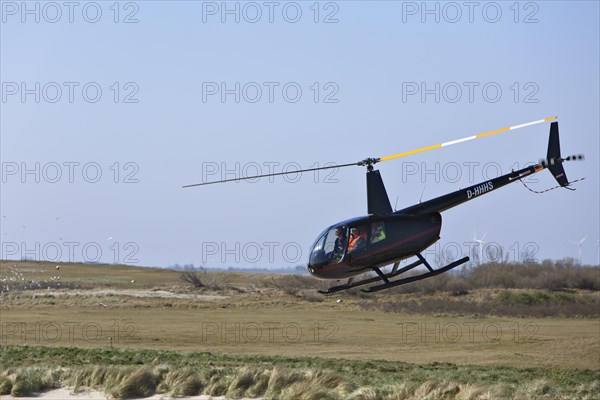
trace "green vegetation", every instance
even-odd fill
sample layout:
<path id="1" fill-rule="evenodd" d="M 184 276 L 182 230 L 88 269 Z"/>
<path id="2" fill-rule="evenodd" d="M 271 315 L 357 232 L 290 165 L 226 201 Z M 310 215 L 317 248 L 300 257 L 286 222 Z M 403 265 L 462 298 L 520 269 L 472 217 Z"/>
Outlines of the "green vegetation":
<path id="1" fill-rule="evenodd" d="M 183 352 L 129 349 L 125 350 L 2 346 L 0 383 L 4 394 L 22 395 L 43 389 L 67 385 L 77 390 L 88 388 L 103 390 L 118 399 L 148 396 L 157 393 L 170 393 L 176 395 L 225 395 L 230 398 L 249 397 L 262 397 L 266 399 L 404 399 L 431 398 L 460 399 L 499 398 L 600 399 L 600 371 L 463 365 L 444 363 L 434 363 L 423 365 L 376 360 L 370 361 L 291 357 L 244 356 L 202 352 Z"/>
<path id="2" fill-rule="evenodd" d="M 202 394 L 271 399 L 348 399 L 352 400 L 533 398 L 548 399 L 600 399 L 600 269 L 561 262 L 525 265 L 489 264 L 458 273 L 444 275 L 374 295 L 355 290 L 328 297 L 315 293 L 330 284 L 307 276 L 251 274 L 202 271 L 177 271 L 117 265 L 62 264 L 0 261 L 0 393 L 16 396 L 55 387 L 94 388 L 120 399 L 167 393 L 178 396 Z"/>
<path id="3" fill-rule="evenodd" d="M 526 317 L 542 318 L 547 317 L 600 317 L 600 296 L 598 292 L 569 290 L 561 291 L 522 289 L 497 289 L 444 293 L 434 293 L 430 295 L 423 295 L 409 294 L 390 296 L 386 296 L 386 302 L 380 302 L 370 296 L 357 304 L 365 310 L 379 310 L 385 312 L 401 313 L 413 315 L 429 315 L 467 316 L 472 315 Z"/>

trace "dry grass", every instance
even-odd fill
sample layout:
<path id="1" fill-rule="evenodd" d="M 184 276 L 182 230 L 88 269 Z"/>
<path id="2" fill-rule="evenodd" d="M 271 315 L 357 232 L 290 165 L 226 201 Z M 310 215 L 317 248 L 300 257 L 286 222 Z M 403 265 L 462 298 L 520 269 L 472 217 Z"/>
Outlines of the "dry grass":
<path id="1" fill-rule="evenodd" d="M 491 316 L 499 316 L 529 318 L 562 317 L 570 318 L 581 317 L 600 317 L 600 292 L 585 291 L 579 290 L 557 291 L 521 289 L 493 289 L 454 293 L 442 292 L 429 295 L 419 295 L 405 294 L 385 297 L 386 301 L 379 301 L 381 298 L 369 297 L 357 303 L 365 310 L 380 310 L 385 312 L 418 315 Z"/>
<path id="2" fill-rule="evenodd" d="M 317 365 L 308 368 L 302 367 L 271 366 L 275 364 L 305 363 L 301 360 L 269 359 L 268 366 L 260 366 L 266 359 L 255 359 L 255 366 L 247 366 L 252 359 L 234 361 L 214 356 L 214 362 L 202 363 L 193 366 L 177 365 L 182 362 L 172 358 L 168 363 L 140 365 L 52 366 L 27 366 L 6 368 L 0 375 L 2 394 L 11 394 L 16 397 L 47 389 L 66 385 L 77 391 L 89 388 L 103 391 L 115 399 L 125 399 L 145 397 L 158 393 L 177 396 L 205 394 L 230 398 L 260 397 L 266 400 L 397 400 L 444 399 L 448 400 L 513 398 L 550 399 L 597 399 L 600 387 L 600 373 L 588 371 L 574 372 L 563 375 L 542 371 L 501 369 L 471 367 L 458 371 L 451 365 L 441 367 L 437 365 L 422 366 L 392 365 L 375 361 L 365 364 L 348 362 L 336 366 L 337 370 L 327 370 Z M 103 363 L 106 357 L 120 358 L 120 353 L 96 355 L 96 362 Z M 26 349 L 17 350 L 11 347 L 10 353 L 34 351 Z M 185 362 L 194 362 L 196 355 L 190 355 Z M 144 356 L 159 358 L 156 354 L 144 352 Z M 246 366 L 237 366 L 244 361 Z"/>
<path id="3" fill-rule="evenodd" d="M 299 291 L 324 289 L 331 285 L 331 282 L 315 279 L 310 276 L 253 274 L 199 270 L 178 271 L 165 269 L 108 264 L 55 263 L 26 261 L 0 261 L 0 293 L 18 290 L 29 290 L 70 288 L 75 289 L 106 288 L 129 288 L 133 286 L 148 288 L 178 288 L 183 290 L 190 284 L 199 288 L 208 286 L 215 290 L 226 288 L 235 288 L 245 291 L 276 289 L 283 294 L 297 295 Z M 506 264 L 490 263 L 469 268 L 459 273 L 447 273 L 442 276 L 417 282 L 392 289 L 386 293 L 396 294 L 407 293 L 460 292 L 481 289 L 530 289 L 551 290 L 574 289 L 600 291 L 600 275 L 598 266 L 579 266 L 571 258 L 557 261 L 546 260 L 541 263 L 520 263 Z"/>
<path id="4" fill-rule="evenodd" d="M 102 275 L 104 279 L 95 290 L 13 290 L 0 294 L 1 343 L 56 346 L 139 348 L 220 351 L 231 353 L 359 359 L 381 359 L 422 363 L 439 362 L 554 367 L 597 368 L 600 351 L 599 323 L 600 292 L 583 290 L 557 291 L 517 289 L 483 289 L 461 293 L 437 292 L 430 294 L 398 294 L 384 293 L 362 297 L 346 293 L 324 298 L 302 285 L 318 281 L 307 277 L 249 276 L 244 287 L 237 274 L 232 274 L 228 282 L 244 291 L 226 289 L 216 292 L 194 289 L 179 282 L 179 272 L 157 270 L 123 266 L 123 273 L 116 266 L 67 265 L 60 268 L 61 282 L 82 283 L 87 269 L 94 278 Z M 55 274 L 54 265 L 23 263 L 16 267 L 25 277 Z M 295 288 L 288 295 L 278 286 L 282 282 Z"/>
<path id="5" fill-rule="evenodd" d="M 442 399 L 540 398 L 593 399 L 599 391 L 600 349 L 600 292 L 596 288 L 599 270 L 559 264 L 483 266 L 463 274 L 447 274 L 391 292 L 365 296 L 356 292 L 324 297 L 314 292 L 328 284 L 308 277 L 237 274 L 207 272 L 207 276 L 223 284 L 221 289 L 194 288 L 180 280 L 181 272 L 128 266 L 64 264 L 57 271 L 54 263 L 0 262 L 0 296 L 0 345 L 69 346 L 44 361 L 43 350 L 30 350 L 22 361 L 13 362 L 2 347 L 0 393 L 19 393 L 65 384 L 77 388 L 98 388 L 118 398 L 156 394 L 192 395 L 199 394 L 256 397 L 268 399 Z M 213 352 L 200 362 L 174 361 L 160 349 Z M 77 362 L 63 362 L 80 348 L 96 349 Z M 133 349 L 124 360 L 112 345 L 119 349 Z M 94 329 L 84 334 L 85 325 L 101 329 L 97 336 Z M 228 360 L 225 354 L 239 354 L 240 359 Z M 49 328 L 58 326 L 59 337 Z"/>

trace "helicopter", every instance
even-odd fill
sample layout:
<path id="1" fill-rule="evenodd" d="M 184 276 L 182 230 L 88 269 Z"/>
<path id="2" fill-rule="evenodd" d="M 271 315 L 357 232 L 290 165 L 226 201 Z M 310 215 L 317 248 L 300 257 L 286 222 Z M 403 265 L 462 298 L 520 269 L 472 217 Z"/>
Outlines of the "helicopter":
<path id="1" fill-rule="evenodd" d="M 307 266 L 308 272 L 316 278 L 346 282 L 318 292 L 326 295 L 360 286 L 374 284 L 362 291 L 369 293 L 391 288 L 439 275 L 469 261 L 469 257 L 464 257 L 435 270 L 421 253 L 440 239 L 442 223 L 442 212 L 546 169 L 550 171 L 560 187 L 573 190 L 563 167 L 563 161 L 583 160 L 583 155 L 561 157 L 557 116 L 478 134 L 447 142 L 379 158 L 369 158 L 353 163 L 331 165 L 315 168 L 221 180 L 185 185 L 184 188 L 227 182 L 328 169 L 355 166 L 366 167 L 367 199 L 367 215 L 353 218 L 333 224 L 322 231 L 312 245 Z M 375 164 L 386 161 L 530 126 L 551 121 L 546 158 L 538 163 L 474 185 L 395 211 L 392 208 L 379 170 L 374 169 Z M 405 273 L 423 264 L 428 272 L 409 276 Z M 400 268 L 400 261 L 416 256 L 416 261 Z M 376 274 L 356 281 L 357 276 L 372 272 Z M 384 273 L 382 269 L 392 264 L 391 272 Z"/>

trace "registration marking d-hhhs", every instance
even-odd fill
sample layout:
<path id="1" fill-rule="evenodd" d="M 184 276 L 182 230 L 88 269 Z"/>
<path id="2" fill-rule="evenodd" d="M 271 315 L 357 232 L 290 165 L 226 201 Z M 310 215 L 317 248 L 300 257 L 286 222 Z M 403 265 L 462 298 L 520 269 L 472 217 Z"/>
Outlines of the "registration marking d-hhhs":
<path id="1" fill-rule="evenodd" d="M 477 186 L 471 190 L 472 189 L 467 189 L 467 198 L 469 199 L 474 196 L 477 196 L 492 190 L 494 189 L 493 184 L 491 181 L 489 181 Z"/>

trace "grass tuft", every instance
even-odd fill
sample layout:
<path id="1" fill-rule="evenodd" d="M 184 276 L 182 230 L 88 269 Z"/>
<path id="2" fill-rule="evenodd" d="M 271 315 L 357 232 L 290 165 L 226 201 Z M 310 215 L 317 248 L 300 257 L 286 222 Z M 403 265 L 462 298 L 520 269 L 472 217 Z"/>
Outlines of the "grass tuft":
<path id="1" fill-rule="evenodd" d="M 170 393 L 175 396 L 192 396 L 201 394 L 204 387 L 204 385 L 196 371 L 192 368 L 184 368 L 170 371 L 165 375 L 164 380 L 161 384 L 165 388 L 160 392 L 165 393 Z"/>
<path id="2" fill-rule="evenodd" d="M 110 393 L 111 395 L 118 399 L 124 399 L 149 397 L 155 394 L 158 383 L 157 376 L 147 367 L 142 367 L 127 377 L 123 376 L 123 383 Z"/>
<path id="3" fill-rule="evenodd" d="M 301 380 L 301 374 L 297 372 L 290 371 L 286 369 L 278 367 L 272 369 L 270 376 L 268 384 L 267 389 L 265 393 L 265 399 L 276 399 L 278 394 L 282 392 L 284 389 Z"/>
<path id="4" fill-rule="evenodd" d="M 216 374 L 211 377 L 209 382 L 205 390 L 205 394 L 212 396 L 225 396 L 228 390 L 232 380 L 232 377 L 224 374 Z"/>
<path id="5" fill-rule="evenodd" d="M 13 385 L 11 380 L 7 377 L 1 377 L 0 380 L 0 395 L 6 395 L 11 394 L 12 389 Z"/>
<path id="6" fill-rule="evenodd" d="M 255 384 L 260 373 L 251 369 L 248 367 L 242 367 L 233 378 L 230 384 L 225 396 L 235 398 L 244 396 L 247 391 Z"/>
<path id="7" fill-rule="evenodd" d="M 312 385 L 309 381 L 304 381 L 300 382 L 297 382 L 286 388 L 281 392 L 279 399 L 284 400 L 339 400 L 344 399 L 337 393 L 329 389 Z"/>

